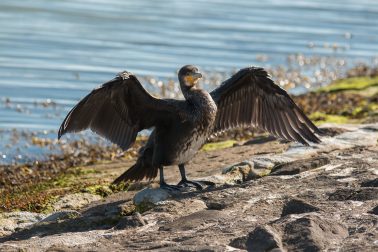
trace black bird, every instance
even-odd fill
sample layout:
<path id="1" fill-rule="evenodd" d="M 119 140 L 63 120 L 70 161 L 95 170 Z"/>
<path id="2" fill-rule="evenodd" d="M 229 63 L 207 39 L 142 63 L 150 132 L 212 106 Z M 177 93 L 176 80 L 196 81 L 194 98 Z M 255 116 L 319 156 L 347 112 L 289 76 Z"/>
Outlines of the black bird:
<path id="1" fill-rule="evenodd" d="M 185 165 L 192 158 L 211 135 L 220 132 L 237 127 L 246 127 L 253 126 L 266 131 L 279 138 L 299 142 L 307 146 L 309 142 L 321 142 L 314 133 L 321 133 L 319 129 L 311 122 L 285 91 L 273 82 L 264 69 L 251 67 L 242 69 L 210 93 L 197 87 L 197 83 L 202 76 L 197 67 L 190 65 L 186 65 L 179 70 L 178 77 L 185 100 L 165 99 L 158 99 L 149 94 L 134 75 L 126 71 L 120 73 L 117 77 L 95 89 L 85 97 L 70 111 L 59 129 L 58 138 L 68 132 L 77 132 L 88 128 L 126 150 L 133 144 L 140 130 L 154 128 L 145 146 L 140 149 L 137 162 L 112 183 L 156 178 L 159 169 L 160 175 L 160 188 L 177 189 L 183 186 L 194 186 L 198 189 L 203 189 L 203 184 L 211 186 L 211 182 L 187 180 L 185 173 Z M 182 179 L 178 185 L 167 185 L 164 180 L 163 167 L 170 165 L 178 165 Z"/>

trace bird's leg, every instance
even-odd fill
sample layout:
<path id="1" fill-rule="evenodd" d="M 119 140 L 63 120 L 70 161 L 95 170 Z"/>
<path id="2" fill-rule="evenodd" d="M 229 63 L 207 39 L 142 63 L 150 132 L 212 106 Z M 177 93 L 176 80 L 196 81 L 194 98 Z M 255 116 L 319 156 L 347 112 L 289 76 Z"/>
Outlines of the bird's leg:
<path id="1" fill-rule="evenodd" d="M 196 187 L 197 190 L 203 190 L 203 184 L 209 186 L 214 186 L 215 184 L 215 183 L 208 181 L 193 181 L 187 180 L 185 170 L 184 164 L 180 164 L 179 167 L 180 172 L 182 180 L 178 183 L 178 186 L 184 186 L 182 187 L 192 186 Z"/>
<path id="2" fill-rule="evenodd" d="M 165 189 L 171 191 L 179 191 L 180 189 L 180 187 L 175 185 L 168 185 L 165 181 L 164 179 L 163 166 L 161 166 L 159 167 L 160 181 L 160 188 Z"/>

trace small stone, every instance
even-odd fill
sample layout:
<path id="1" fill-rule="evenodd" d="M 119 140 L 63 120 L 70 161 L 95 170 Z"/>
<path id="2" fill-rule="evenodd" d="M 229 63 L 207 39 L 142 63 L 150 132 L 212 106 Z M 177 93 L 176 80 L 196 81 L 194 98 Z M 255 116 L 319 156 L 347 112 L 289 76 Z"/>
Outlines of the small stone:
<path id="1" fill-rule="evenodd" d="M 153 188 L 146 188 L 136 194 L 135 195 L 133 199 L 134 204 L 138 206 L 143 205 L 154 205 L 159 202 L 166 200 L 172 196 L 172 194 L 166 190 L 159 188 L 151 189 Z"/>
<path id="2" fill-rule="evenodd" d="M 250 251 L 260 252 L 271 251 L 274 249 L 281 249 L 282 251 L 282 245 L 281 240 L 278 234 L 271 227 L 267 226 L 263 227 L 260 226 L 256 228 L 248 235 L 247 244 L 247 250 Z"/>
<path id="3" fill-rule="evenodd" d="M 315 212 L 320 211 L 320 209 L 305 202 L 301 200 L 295 199 L 293 199 L 289 201 L 284 205 L 281 216 L 282 217 L 292 214 L 298 214 L 310 212 Z"/>
<path id="4" fill-rule="evenodd" d="M 256 172 L 253 168 L 254 166 L 252 162 L 246 161 L 244 161 L 239 163 L 223 169 L 222 174 L 226 175 L 230 178 L 226 179 L 226 182 L 232 182 L 238 184 L 250 180 L 259 178 L 262 177 L 258 174 Z"/>

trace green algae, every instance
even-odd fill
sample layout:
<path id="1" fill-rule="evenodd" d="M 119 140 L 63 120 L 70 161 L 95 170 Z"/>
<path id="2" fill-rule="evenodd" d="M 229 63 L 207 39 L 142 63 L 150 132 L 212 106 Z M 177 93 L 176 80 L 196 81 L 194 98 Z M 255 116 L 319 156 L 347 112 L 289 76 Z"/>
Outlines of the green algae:
<path id="1" fill-rule="evenodd" d="M 342 124 L 347 123 L 349 122 L 349 118 L 345 116 L 339 115 L 335 115 L 327 114 L 320 112 L 314 112 L 316 113 L 312 113 L 309 117 L 311 120 L 315 122 L 315 124 L 320 125 L 326 123 L 333 123 Z"/>
<path id="2" fill-rule="evenodd" d="M 325 87 L 319 89 L 312 93 L 312 97 L 308 96 L 308 98 L 313 98 L 312 102 L 307 101 L 309 118 L 319 125 L 323 123 L 362 123 L 371 120 L 377 120 L 378 110 L 378 76 L 374 77 L 354 77 L 338 80 Z M 301 102 L 306 104 L 306 101 Z"/>
<path id="3" fill-rule="evenodd" d="M 317 92 L 326 92 L 333 93 L 331 92 L 351 91 L 359 91 L 373 87 L 377 87 L 377 92 L 378 90 L 378 77 L 351 77 L 353 78 L 349 78 L 337 80 L 329 85 L 318 89 Z"/>
<path id="4" fill-rule="evenodd" d="M 55 178 L 45 181 L 34 183 L 29 183 L 7 188 L 0 190 L 0 212 L 12 211 L 17 210 L 35 212 L 50 212 L 52 209 L 51 205 L 61 196 L 69 193 L 73 193 L 83 191 L 85 188 L 93 186 L 93 184 L 83 183 L 79 177 L 92 173 L 97 173 L 97 171 L 87 169 L 87 170 L 80 168 L 72 168 L 74 169 L 69 169 L 58 174 Z M 98 183 L 98 181 L 92 183 Z"/>

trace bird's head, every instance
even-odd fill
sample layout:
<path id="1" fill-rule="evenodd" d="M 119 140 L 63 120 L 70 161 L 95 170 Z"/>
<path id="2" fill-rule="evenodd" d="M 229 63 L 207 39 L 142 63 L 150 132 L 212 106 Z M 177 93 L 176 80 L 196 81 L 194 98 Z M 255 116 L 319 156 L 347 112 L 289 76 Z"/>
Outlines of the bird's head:
<path id="1" fill-rule="evenodd" d="M 181 88 L 190 89 L 195 86 L 202 77 L 202 75 L 199 71 L 198 68 L 192 65 L 186 65 L 181 68 L 178 73 L 178 77 L 180 82 Z"/>

